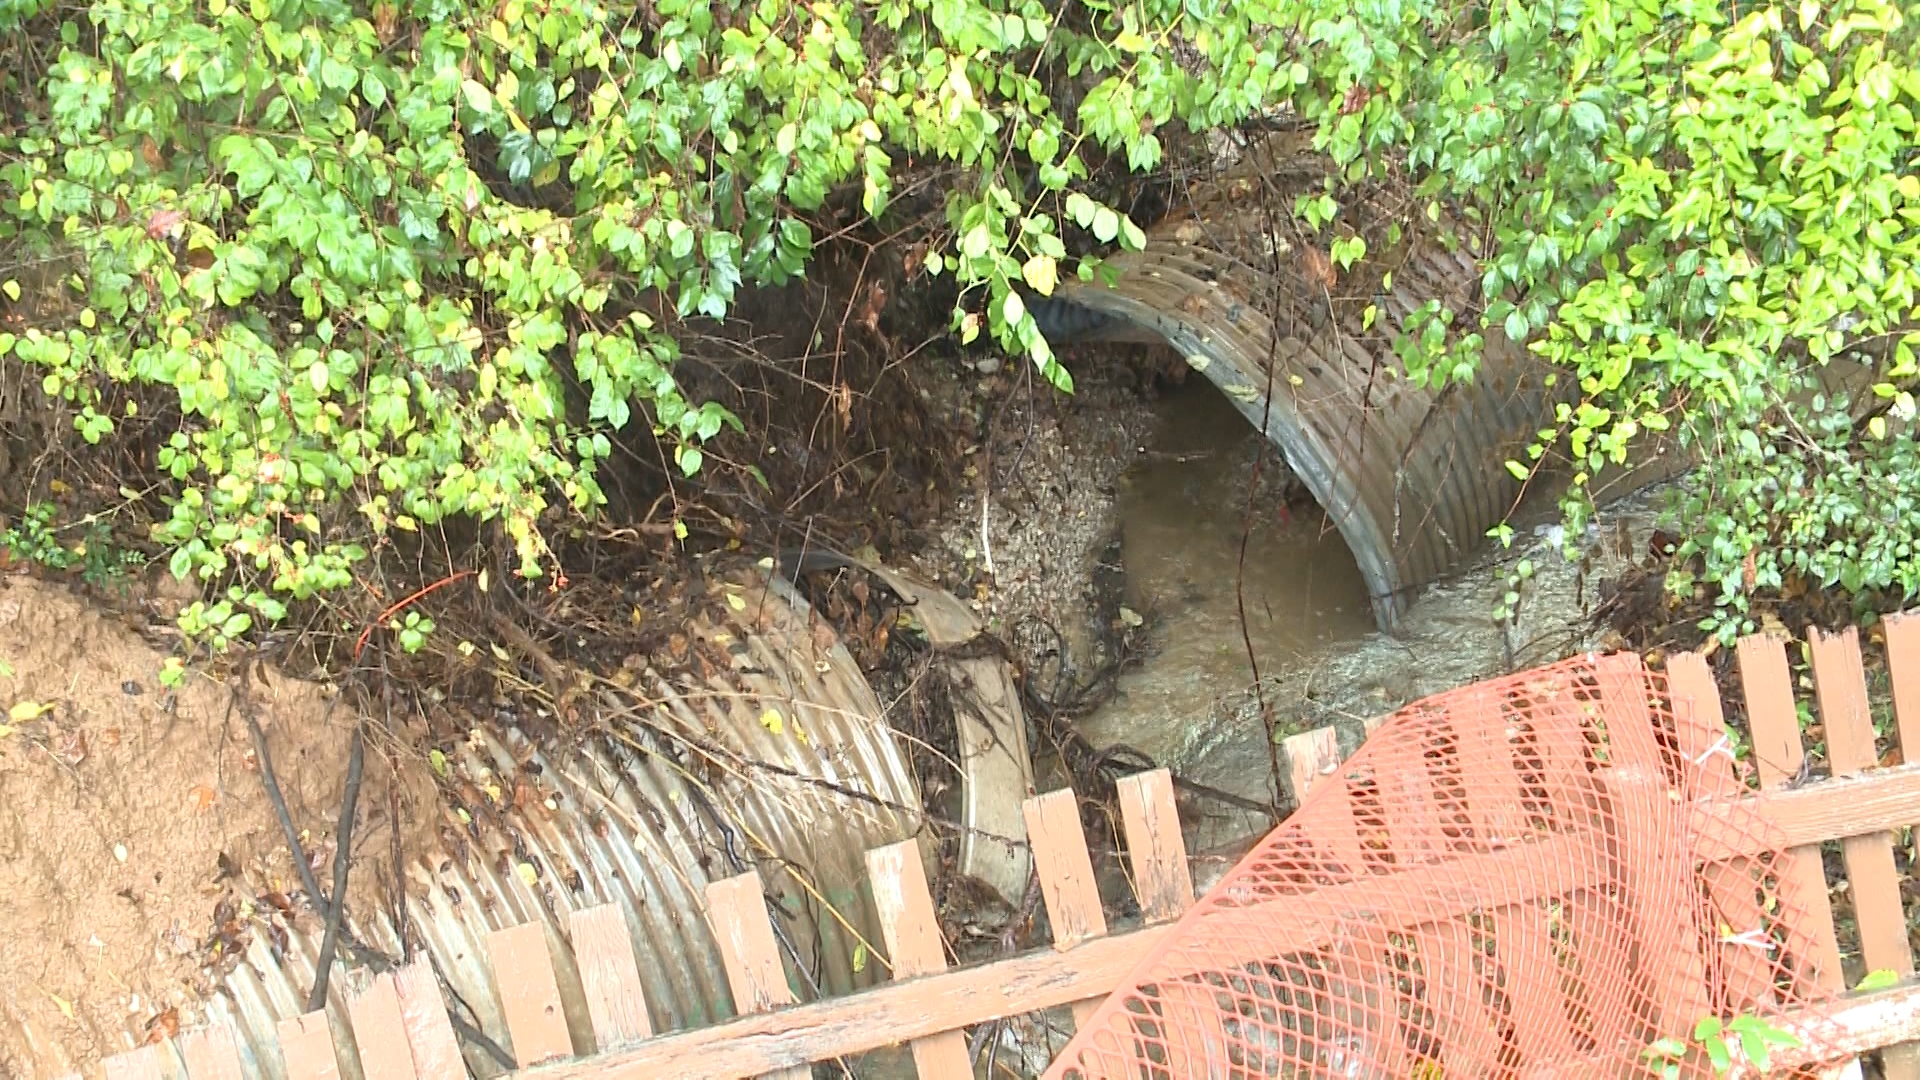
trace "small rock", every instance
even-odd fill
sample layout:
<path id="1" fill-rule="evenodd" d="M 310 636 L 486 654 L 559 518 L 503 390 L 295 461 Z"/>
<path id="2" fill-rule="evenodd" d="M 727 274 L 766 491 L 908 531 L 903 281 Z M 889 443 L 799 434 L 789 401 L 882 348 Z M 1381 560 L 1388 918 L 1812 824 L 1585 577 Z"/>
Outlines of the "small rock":
<path id="1" fill-rule="evenodd" d="M 129 680 L 122 683 L 121 687 L 123 694 L 130 696 L 138 696 L 144 694 L 144 688 L 138 681 Z"/>

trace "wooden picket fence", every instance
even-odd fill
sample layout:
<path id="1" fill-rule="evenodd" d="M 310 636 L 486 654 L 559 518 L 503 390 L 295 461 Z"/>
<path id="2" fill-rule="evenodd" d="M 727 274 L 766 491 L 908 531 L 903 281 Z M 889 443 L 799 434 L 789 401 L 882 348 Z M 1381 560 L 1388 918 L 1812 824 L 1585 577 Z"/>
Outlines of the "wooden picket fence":
<path id="1" fill-rule="evenodd" d="M 492 934 L 490 958 L 515 1060 L 544 1080 L 674 1077 L 806 1077 L 810 1064 L 906 1043 L 921 1078 L 972 1078 L 965 1028 L 1064 1005 L 1083 1020 L 1195 900 L 1189 861 L 1165 770 L 1126 777 L 1118 788 L 1131 877 L 1145 925 L 1109 935 L 1074 794 L 1061 790 L 1027 800 L 1025 817 L 1054 947 L 950 971 L 918 845 L 912 840 L 871 851 L 866 859 L 893 981 L 858 994 L 795 1005 L 756 873 L 718 882 L 707 890 L 707 909 L 741 1017 L 717 1026 L 663 1034 L 652 1032 L 624 917 L 612 904 L 571 913 L 569 930 L 596 1044 L 573 1045 L 544 927 L 531 923 Z M 1858 632 L 1815 636 L 1809 644 L 1816 715 L 1823 725 L 1831 776 L 1809 781 L 1787 641 L 1763 635 L 1745 639 L 1736 647 L 1760 790 L 1742 784 L 1721 745 L 1681 746 L 1719 778 L 1715 798 L 1757 809 L 1790 840 L 1797 874 L 1818 915 L 1822 977 L 1838 990 L 1842 967 L 1819 845 L 1841 842 L 1863 969 L 1894 971 L 1897 985 L 1852 997 L 1821 1019 L 1826 1047 L 1856 1054 L 1881 1048 L 1889 1080 L 1920 1080 L 1920 1047 L 1896 1045 L 1920 1038 L 1920 998 L 1893 845 L 1900 830 L 1920 822 L 1920 745 L 1920 613 L 1884 623 L 1898 736 L 1910 760 L 1882 767 L 1876 746 Z M 393 973 L 353 980 L 349 1017 L 366 1080 L 458 1080 L 467 1073 L 435 979 L 423 962 Z M 216 1027 L 183 1034 L 174 1048 L 154 1044 L 106 1062 L 108 1080 L 165 1080 L 183 1066 L 186 1080 L 242 1080 L 240 1058 L 231 1033 Z M 341 1074 L 328 1014 L 321 1011 L 282 1022 L 278 1033 L 288 1080 L 335 1080 Z M 1695 733 L 1723 731 L 1720 699 L 1705 657 L 1685 653 L 1667 663 L 1671 692 L 1694 702 Z M 1289 773 L 1298 798 L 1340 765 L 1330 729 L 1289 740 Z"/>

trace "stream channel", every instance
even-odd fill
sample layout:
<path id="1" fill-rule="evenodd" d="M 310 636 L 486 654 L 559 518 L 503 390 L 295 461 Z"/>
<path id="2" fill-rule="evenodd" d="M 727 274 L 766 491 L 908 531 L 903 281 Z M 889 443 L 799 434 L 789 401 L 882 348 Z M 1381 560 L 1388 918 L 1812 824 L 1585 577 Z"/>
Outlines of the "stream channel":
<path id="1" fill-rule="evenodd" d="M 1656 488 L 1605 507 L 1571 562 L 1561 554 L 1554 507 L 1526 505 L 1514 516 L 1519 535 L 1511 552 L 1492 543 L 1461 574 L 1427 589 L 1394 635 L 1376 631 L 1359 571 L 1341 536 L 1311 499 L 1287 498 L 1290 477 L 1276 450 L 1261 456 L 1258 436 L 1217 390 L 1196 378 L 1156 402 L 1157 430 L 1121 479 L 1116 501 L 1127 618 L 1144 618 L 1151 642 L 1149 655 L 1120 675 L 1117 694 L 1078 725 L 1095 747 L 1127 744 L 1189 779 L 1265 804 L 1274 797 L 1264 710 L 1277 737 L 1333 725 L 1345 753 L 1359 746 L 1363 721 L 1432 693 L 1557 659 L 1598 646 L 1602 633 L 1591 618 L 1599 581 L 1614 576 L 1644 547 L 1662 500 Z M 1259 815 L 1213 806 L 1188 837 L 1190 851 L 1230 843 L 1263 827 Z M 1509 625 L 1493 618 L 1509 574 L 1523 558 L 1533 566 L 1517 616 Z M 1262 481 L 1252 482 L 1257 457 Z"/>

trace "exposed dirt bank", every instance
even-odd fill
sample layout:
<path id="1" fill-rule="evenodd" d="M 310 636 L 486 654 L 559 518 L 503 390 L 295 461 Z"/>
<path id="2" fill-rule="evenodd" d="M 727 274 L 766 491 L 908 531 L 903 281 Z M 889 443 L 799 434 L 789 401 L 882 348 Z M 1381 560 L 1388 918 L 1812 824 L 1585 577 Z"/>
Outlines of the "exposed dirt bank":
<path id="1" fill-rule="evenodd" d="M 138 633 L 58 586 L 16 575 L 0 577 L 0 703 L 10 715 L 0 745 L 0 1077 L 49 1077 L 80 1068 L 196 1020 L 193 1003 L 205 997 L 233 946 L 290 918 L 311 919 L 263 786 L 246 724 L 230 703 L 228 688 L 195 669 L 177 694 L 159 684 L 163 656 Z M 324 881 L 332 861 L 334 824 L 344 785 L 352 712 L 318 687 L 262 670 L 250 687 L 289 810 Z M 352 904 L 372 903 L 386 880 L 381 855 L 391 849 L 390 770 L 371 752 L 361 799 Z M 420 787 L 399 799 L 403 820 L 422 819 Z"/>

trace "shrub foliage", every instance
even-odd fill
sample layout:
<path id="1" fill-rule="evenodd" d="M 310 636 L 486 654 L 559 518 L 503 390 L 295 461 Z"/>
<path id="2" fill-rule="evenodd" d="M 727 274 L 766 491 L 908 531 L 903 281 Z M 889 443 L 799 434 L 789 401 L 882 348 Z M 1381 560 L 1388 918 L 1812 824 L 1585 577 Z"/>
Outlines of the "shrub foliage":
<path id="1" fill-rule="evenodd" d="M 1338 169 L 1295 213 L 1316 227 L 1330 219 L 1347 182 L 1388 176 L 1413 186 L 1415 212 L 1447 204 L 1491 239 L 1481 309 L 1432 313 L 1448 325 L 1525 337 L 1580 387 L 1534 455 L 1559 447 L 1577 463 L 1568 511 L 1581 515 L 1583 485 L 1649 431 L 1673 431 L 1713 447 L 1685 542 L 1736 624 L 1750 594 L 1794 576 L 1856 590 L 1916 591 L 1912 417 L 1915 218 L 1914 107 L 1920 84 L 1906 12 L 1885 0 L 1751 4 L 1609 0 L 1444 4 L 1423 0 L 845 0 L 736 2 L 559 0 L 110 0 L 92 5 L 0 0 L 7 63 L 0 65 L 0 249 L 53 275 L 0 274 L 8 300 L 33 317 L 0 333 L 0 358 L 31 365 L 93 443 L 125 420 L 131 383 L 178 396 L 157 465 L 172 481 L 159 530 L 177 572 L 245 584 L 198 625 L 226 637 L 285 614 L 285 602 L 343 587 L 381 538 L 457 516 L 499 523 L 528 574 L 541 572 L 554 516 L 603 503 L 596 472 L 622 429 L 647 424 L 689 474 L 730 414 L 682 394 L 674 319 L 726 314 L 745 288 L 802 275 L 836 201 L 878 218 L 907 187 L 939 192 L 943 211 L 925 268 L 963 286 L 953 329 L 1026 356 L 1061 389 L 1071 385 L 1021 301 L 1093 266 L 1067 252 L 1072 230 L 1099 244 L 1142 245 L 1140 227 L 1092 193 L 1090 160 L 1158 168 L 1167 137 L 1284 115 L 1310 126 Z M 1415 334 L 1403 352 L 1414 380 L 1470 379 L 1477 336 Z M 1853 400 L 1804 392 L 1809 373 L 1838 355 L 1866 359 L 1871 374 Z"/>

